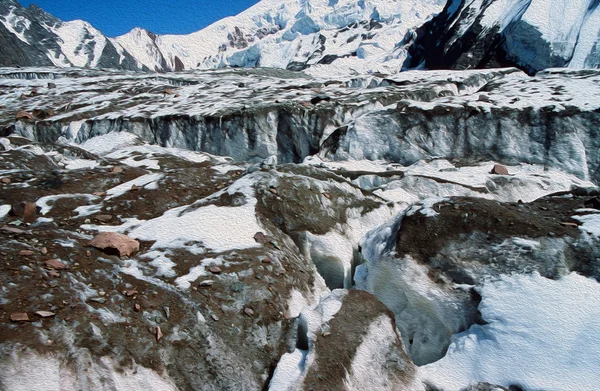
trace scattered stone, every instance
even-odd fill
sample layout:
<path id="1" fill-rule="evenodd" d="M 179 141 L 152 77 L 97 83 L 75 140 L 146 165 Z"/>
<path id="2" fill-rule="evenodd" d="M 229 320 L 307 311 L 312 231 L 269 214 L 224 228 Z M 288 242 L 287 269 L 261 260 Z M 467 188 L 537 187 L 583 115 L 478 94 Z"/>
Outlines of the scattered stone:
<path id="1" fill-rule="evenodd" d="M 277 189 L 273 188 L 270 188 L 269 191 L 273 194 L 277 195 L 278 193 Z"/>
<path id="2" fill-rule="evenodd" d="M 95 298 L 90 298 L 90 301 L 102 304 L 104 304 L 108 301 L 107 300 L 106 298 L 98 297 L 93 297 Z"/>
<path id="3" fill-rule="evenodd" d="M 214 280 L 205 280 L 199 283 L 200 288 L 201 287 L 208 287 L 213 286 L 214 282 Z"/>
<path id="4" fill-rule="evenodd" d="M 167 320 L 169 320 L 170 316 L 170 308 L 167 306 L 165 307 L 164 308 L 165 315 Z"/>
<path id="5" fill-rule="evenodd" d="M 102 232 L 97 235 L 90 241 L 88 245 L 109 253 L 113 253 L 116 251 L 117 255 L 122 256 L 129 256 L 138 251 L 139 251 L 140 245 L 138 241 L 130 238 L 127 236 L 122 234 L 111 232 Z"/>
<path id="6" fill-rule="evenodd" d="M 58 270 L 65 269 L 66 267 L 66 265 L 57 259 L 51 259 L 46 261 L 45 262 L 46 266 L 50 268 Z"/>
<path id="7" fill-rule="evenodd" d="M 257 232 L 253 237 L 256 242 L 264 245 L 265 244 L 269 242 L 269 240 L 263 232 Z"/>
<path id="8" fill-rule="evenodd" d="M 600 199 L 599 197 L 595 197 L 585 201 L 584 204 L 586 208 L 599 209 L 600 209 Z"/>
<path id="9" fill-rule="evenodd" d="M 40 250 L 41 252 L 41 254 L 45 255 L 49 252 L 48 251 L 46 247 L 44 247 Z"/>
<path id="10" fill-rule="evenodd" d="M 500 175 L 509 175 L 508 169 L 505 166 L 497 164 L 495 165 L 494 165 L 491 171 L 491 174 Z"/>
<path id="11" fill-rule="evenodd" d="M 45 318 L 52 317 L 56 315 L 54 312 L 46 311 L 38 311 L 34 313 L 43 318 Z"/>
<path id="12" fill-rule="evenodd" d="M 219 319 L 219 317 L 217 315 L 213 314 L 211 314 L 211 318 L 215 321 L 218 321 Z"/>
<path id="13" fill-rule="evenodd" d="M 331 332 L 324 332 L 321 334 L 323 337 L 327 337 L 331 335 Z"/>
<path id="14" fill-rule="evenodd" d="M 107 193 L 103 191 L 99 191 L 101 192 L 93 192 L 92 195 L 101 197 L 106 195 Z"/>
<path id="15" fill-rule="evenodd" d="M 86 253 L 86 257 L 91 257 L 91 251 L 87 250 Z"/>
<path id="16" fill-rule="evenodd" d="M 3 177 L 0 181 L 4 184 L 9 184 L 11 183 L 11 179 L 7 177 Z"/>
<path id="17" fill-rule="evenodd" d="M 33 256 L 35 254 L 34 251 L 30 250 L 22 250 L 19 252 L 19 256 Z"/>
<path id="18" fill-rule="evenodd" d="M 244 309 L 244 313 L 249 316 L 253 316 L 254 315 L 254 311 L 250 308 L 248 308 L 248 307 Z"/>
<path id="19" fill-rule="evenodd" d="M 139 312 L 141 311 L 141 305 L 137 303 L 135 303 L 134 306 L 134 311 Z"/>
<path id="20" fill-rule="evenodd" d="M 27 313 L 11 313 L 10 316 L 10 320 L 13 322 L 28 322 L 30 321 L 29 317 Z"/>
<path id="21" fill-rule="evenodd" d="M 3 231 L 15 234 L 23 234 L 27 233 L 26 231 L 13 227 L 7 226 L 5 225 L 0 228 Z"/>
<path id="22" fill-rule="evenodd" d="M 17 111 L 15 118 L 18 119 L 28 119 L 33 120 L 33 118 L 34 118 L 32 114 L 26 111 L 19 111 L 18 113 Z"/>
<path id="23" fill-rule="evenodd" d="M 219 274 L 223 271 L 217 266 L 213 266 L 209 268 L 209 271 L 214 274 Z"/>
<path id="24" fill-rule="evenodd" d="M 273 261 L 269 258 L 265 258 L 261 260 L 261 262 L 267 264 L 271 264 L 272 262 Z"/>
<path id="25" fill-rule="evenodd" d="M 156 335 L 156 339 L 158 343 L 163 337 L 163 334 L 161 329 L 158 325 L 155 330 Z"/>
<path id="26" fill-rule="evenodd" d="M 55 277 L 60 277 L 60 275 L 56 270 L 52 269 L 53 270 L 49 270 L 48 273 L 49 276 L 52 277 L 57 278 Z"/>
<path id="27" fill-rule="evenodd" d="M 48 82 L 47 86 L 49 89 L 53 89 L 56 88 L 56 84 L 52 82 Z"/>
<path id="28" fill-rule="evenodd" d="M 114 216 L 106 214 L 108 215 L 98 215 L 94 216 L 94 219 L 101 222 L 105 222 L 105 223 L 109 222 L 114 218 L 112 217 Z"/>
<path id="29" fill-rule="evenodd" d="M 579 225 L 575 223 L 569 222 L 560 222 L 560 223 L 562 226 L 573 227 L 577 228 Z"/>
<path id="30" fill-rule="evenodd" d="M 125 292 L 125 293 L 127 297 L 131 297 L 137 294 L 138 292 L 137 290 L 133 289 L 131 290 L 129 290 Z"/>
<path id="31" fill-rule="evenodd" d="M 114 173 L 122 173 L 124 171 L 122 167 L 116 166 L 112 168 L 111 172 Z"/>

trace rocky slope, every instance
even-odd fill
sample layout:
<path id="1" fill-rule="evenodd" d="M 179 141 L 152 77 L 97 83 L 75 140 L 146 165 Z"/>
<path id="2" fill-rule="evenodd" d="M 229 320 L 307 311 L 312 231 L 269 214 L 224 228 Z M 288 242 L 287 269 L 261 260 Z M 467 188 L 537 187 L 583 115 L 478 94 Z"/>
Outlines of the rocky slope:
<path id="1" fill-rule="evenodd" d="M 10 390 L 40 389 L 125 390 L 315 390 L 549 390 L 592 389 L 599 381 L 596 365 L 600 304 L 598 149 L 599 72 L 550 70 L 531 77 L 514 68 L 460 72 L 408 72 L 393 76 L 317 77 L 281 70 L 228 70 L 185 72 L 163 75 L 130 72 L 46 68 L 0 69 L 0 189 L 0 336 L 0 388 Z M 101 248 L 93 238 L 119 233 L 108 248 Z"/>

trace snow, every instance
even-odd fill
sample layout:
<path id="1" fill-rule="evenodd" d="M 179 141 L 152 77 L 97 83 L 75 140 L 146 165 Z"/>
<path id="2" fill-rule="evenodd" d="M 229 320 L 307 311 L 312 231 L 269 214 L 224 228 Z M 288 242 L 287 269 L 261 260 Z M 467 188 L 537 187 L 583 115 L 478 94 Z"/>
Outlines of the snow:
<path id="1" fill-rule="evenodd" d="M 203 259 L 201 264 L 196 266 L 192 267 L 186 275 L 179 277 L 175 280 L 175 284 L 181 289 L 188 289 L 191 287 L 191 283 L 196 281 L 199 277 L 206 276 L 210 274 L 207 270 L 209 267 L 214 266 L 223 265 L 223 259 L 207 258 Z"/>
<path id="2" fill-rule="evenodd" d="M 28 45 L 30 44 L 23 32 L 29 29 L 31 25 L 31 21 L 26 18 L 22 16 L 16 15 L 14 12 L 15 8 L 13 7 L 8 15 L 0 17 L 0 23 L 2 23 L 8 31 L 15 35 L 17 38 Z"/>
<path id="3" fill-rule="evenodd" d="M 480 290 L 482 301 L 479 308 L 487 325 L 475 325 L 465 332 L 455 336 L 445 358 L 421 368 L 421 377 L 436 386 L 448 391 L 462 390 L 471 383 L 481 381 L 504 386 L 517 385 L 524 389 L 541 389 L 549 391 L 582 390 L 594 390 L 600 381 L 600 374 L 597 366 L 600 361 L 600 342 L 596 337 L 600 332 L 600 285 L 596 281 L 573 273 L 557 281 L 547 279 L 536 274 L 530 275 L 504 276 L 500 280 L 486 283 Z"/>
<path id="4" fill-rule="evenodd" d="M 590 215 L 576 216 L 572 216 L 572 218 L 579 221 L 583 223 L 579 228 L 582 231 L 598 237 L 600 237 L 600 214 L 588 214 Z"/>
<path id="5" fill-rule="evenodd" d="M 68 22 L 64 22 L 57 27 L 50 27 L 51 30 L 60 37 L 59 44 L 62 52 L 73 66 L 82 67 L 88 66 L 93 67 L 97 66 L 103 51 L 107 43 L 107 40 L 102 33 L 93 27 L 87 22 L 80 20 L 76 20 Z M 93 51 L 85 50 L 93 44 Z"/>
<path id="6" fill-rule="evenodd" d="M 46 196 L 39 198 L 36 202 L 36 206 L 40 208 L 40 215 L 46 215 L 52 208 L 52 204 L 60 199 L 69 198 L 85 198 L 88 202 L 97 200 L 99 197 L 88 194 L 61 194 L 59 195 Z"/>
<path id="7" fill-rule="evenodd" d="M 157 182 L 164 177 L 164 174 L 157 173 L 155 174 L 146 174 L 127 182 L 112 188 L 106 191 L 107 195 L 105 199 L 108 200 L 122 195 L 131 190 L 132 187 L 135 186 L 142 187 L 152 183 Z"/>
<path id="8" fill-rule="evenodd" d="M 141 143 L 140 139 L 134 134 L 126 132 L 112 132 L 112 133 L 89 138 L 79 145 L 82 148 L 92 153 L 99 155 L 105 155 L 113 151 L 122 149 L 128 147 L 138 145 Z"/>
<path id="9" fill-rule="evenodd" d="M 203 246 L 215 252 L 224 252 L 230 250 L 257 247 L 261 246 L 254 239 L 255 233 L 265 231 L 258 223 L 255 211 L 256 199 L 252 188 L 253 178 L 251 175 L 238 180 L 228 188 L 229 195 L 239 191 L 246 195 L 247 201 L 244 205 L 237 207 L 216 206 L 211 204 L 192 210 L 187 206 L 171 209 L 161 216 L 143 223 L 129 233 L 132 237 L 143 240 L 156 241 L 153 246 L 154 249 L 165 248 L 176 248 L 189 241 L 200 241 Z M 181 227 L 187 227 L 183 231 Z"/>
<path id="10" fill-rule="evenodd" d="M 83 159 L 69 159 L 65 162 L 65 168 L 68 170 L 89 169 L 93 169 L 101 165 L 100 164 L 99 162 L 95 160 Z"/>
<path id="11" fill-rule="evenodd" d="M 87 386 L 91 389 L 101 389 L 108 382 L 116 389 L 120 390 L 143 391 L 175 391 L 177 388 L 170 379 L 165 378 L 154 371 L 134 363 L 131 367 L 120 368 L 119 364 L 108 357 L 103 357 L 97 362 L 89 360 L 88 353 L 81 351 L 74 352 L 85 365 L 70 366 L 66 364 L 66 358 L 51 354 L 41 355 L 31 351 L 15 351 L 9 353 L 11 359 L 0 362 L 0 370 L 3 374 L 2 384 L 7 389 L 13 391 L 26 391 L 36 389 L 51 391 L 75 390 L 81 388 L 81 381 L 85 381 Z"/>

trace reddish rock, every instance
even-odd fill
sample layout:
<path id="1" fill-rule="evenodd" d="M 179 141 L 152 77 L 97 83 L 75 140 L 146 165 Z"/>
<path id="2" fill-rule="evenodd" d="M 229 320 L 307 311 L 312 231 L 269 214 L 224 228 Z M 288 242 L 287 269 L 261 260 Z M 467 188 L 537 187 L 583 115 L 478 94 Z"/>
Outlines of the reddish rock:
<path id="1" fill-rule="evenodd" d="M 213 266 L 209 268 L 209 271 L 214 274 L 219 274 L 223 271 L 218 267 L 216 266 Z"/>
<path id="2" fill-rule="evenodd" d="M 254 311 L 250 308 L 245 308 L 244 311 L 245 314 L 249 316 L 253 316 L 254 315 Z"/>
<path id="3" fill-rule="evenodd" d="M 51 259 L 46 261 L 45 262 L 46 266 L 53 269 L 60 270 L 66 268 L 66 265 L 58 260 L 56 259 Z"/>
<path id="4" fill-rule="evenodd" d="M 10 320 L 13 322 L 26 322 L 30 321 L 29 317 L 27 313 L 11 313 L 10 316 Z"/>
<path id="5" fill-rule="evenodd" d="M 6 177 L 3 177 L 0 181 L 5 184 L 7 184 L 11 183 L 11 179 Z"/>
<path id="6" fill-rule="evenodd" d="M 23 214 L 24 222 L 29 223 L 31 223 L 35 221 L 37 217 L 36 218 L 37 212 L 37 207 L 35 203 L 27 202 L 23 204 Z"/>
<path id="7" fill-rule="evenodd" d="M 18 119 L 28 119 L 32 120 L 34 118 L 32 114 L 26 111 L 19 111 L 18 113 L 17 111 L 15 118 Z"/>
<path id="8" fill-rule="evenodd" d="M 55 277 L 60 277 L 60 274 L 55 270 L 49 270 L 48 273 L 49 276 L 52 277 L 57 278 Z"/>
<path id="9" fill-rule="evenodd" d="M 161 329 L 158 325 L 155 330 L 156 336 L 156 338 L 157 342 L 161 340 L 163 338 L 163 334 Z"/>
<path id="10" fill-rule="evenodd" d="M 48 251 L 46 247 L 44 247 L 40 250 L 43 255 L 45 255 L 49 252 Z"/>
<path id="11" fill-rule="evenodd" d="M 130 290 L 126 291 L 126 295 L 127 297 L 131 297 L 137 294 L 138 292 L 138 291 L 134 289 L 135 290 Z"/>
<path id="12" fill-rule="evenodd" d="M 97 196 L 105 196 L 107 193 L 103 191 L 98 191 L 100 192 L 93 192 L 92 195 Z"/>
<path id="13" fill-rule="evenodd" d="M 140 245 L 138 241 L 130 238 L 127 236 L 122 234 L 110 232 L 101 232 L 89 242 L 89 246 L 94 247 L 106 252 L 115 253 L 120 256 L 129 256 L 138 251 L 139 251 Z"/>
<path id="14" fill-rule="evenodd" d="M 575 223 L 569 222 L 561 222 L 560 224 L 563 226 L 572 227 L 577 228 L 579 225 Z"/>
<path id="15" fill-rule="evenodd" d="M 134 304 L 134 309 L 136 312 L 140 312 L 141 310 L 141 305 L 137 303 Z"/>
<path id="16" fill-rule="evenodd" d="M 118 166 L 114 166 L 116 167 L 113 167 L 111 171 L 114 173 L 121 173 L 123 172 L 123 168 Z"/>
<path id="17" fill-rule="evenodd" d="M 495 164 L 492 169 L 491 174 L 502 175 L 509 175 L 508 169 L 503 165 Z"/>
<path id="18" fill-rule="evenodd" d="M 33 256 L 35 254 L 34 251 L 30 250 L 22 250 L 19 252 L 19 256 Z"/>

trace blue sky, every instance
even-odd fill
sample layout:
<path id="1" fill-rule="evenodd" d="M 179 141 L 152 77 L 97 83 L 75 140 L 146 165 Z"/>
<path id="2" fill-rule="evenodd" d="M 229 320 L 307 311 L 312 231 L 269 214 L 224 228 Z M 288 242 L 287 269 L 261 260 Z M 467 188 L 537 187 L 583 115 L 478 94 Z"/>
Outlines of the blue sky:
<path id="1" fill-rule="evenodd" d="M 123 34 L 135 27 L 141 27 L 158 34 L 187 34 L 201 29 L 216 21 L 225 17 L 234 15 L 256 4 L 259 0 L 38 0 L 30 1 L 18 0 L 24 7 L 33 3 L 62 20 L 84 19 L 110 37 Z"/>

